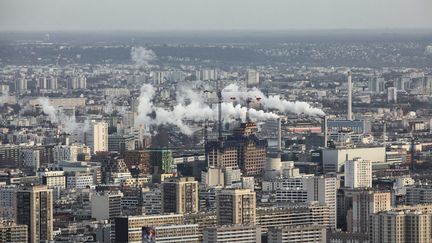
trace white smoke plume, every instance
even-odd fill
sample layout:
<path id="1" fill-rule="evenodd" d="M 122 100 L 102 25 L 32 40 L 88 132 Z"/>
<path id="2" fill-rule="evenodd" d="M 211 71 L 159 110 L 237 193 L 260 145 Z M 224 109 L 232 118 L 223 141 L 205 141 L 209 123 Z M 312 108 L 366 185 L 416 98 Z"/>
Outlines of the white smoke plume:
<path id="1" fill-rule="evenodd" d="M 76 117 L 74 116 L 69 116 L 65 114 L 65 113 L 51 105 L 48 98 L 44 97 L 39 97 L 38 101 L 41 106 L 44 113 L 49 116 L 49 118 L 52 123 L 56 123 L 61 125 L 64 132 L 71 133 L 75 131 L 80 130 L 84 131 L 88 130 L 88 127 L 82 127 L 81 125 L 76 122 Z"/>
<path id="2" fill-rule="evenodd" d="M 176 99 L 178 103 L 171 109 L 167 109 L 154 106 L 152 101 L 154 97 L 155 93 L 154 87 L 148 84 L 144 84 L 141 89 L 141 93 L 139 99 L 138 114 L 135 126 L 144 125 L 152 125 L 169 124 L 177 126 L 181 132 L 187 135 L 191 135 L 192 131 L 190 127 L 184 123 L 186 120 L 198 122 L 203 121 L 207 119 L 216 121 L 218 112 L 216 104 L 212 107 L 211 107 L 205 103 L 204 93 L 198 93 L 189 88 L 178 88 L 176 95 Z M 222 116 L 225 123 L 236 119 L 246 120 L 247 108 L 239 104 L 235 105 L 229 102 L 222 102 Z M 276 119 L 278 116 L 274 113 L 249 109 L 250 120 L 259 121 L 271 119 Z M 156 117 L 151 117 L 148 115 L 154 112 Z"/>
<path id="3" fill-rule="evenodd" d="M 308 103 L 299 101 L 292 102 L 284 99 L 279 95 L 273 95 L 267 96 L 262 93 L 259 89 L 255 88 L 247 91 L 241 90 L 238 85 L 234 84 L 230 84 L 223 89 L 222 94 L 224 100 L 232 99 L 230 98 L 234 97 L 237 101 L 239 99 L 244 102 L 248 99 L 254 100 L 259 97 L 259 103 L 266 109 L 274 109 L 284 113 L 306 114 L 312 116 L 320 116 L 325 114 L 321 109 L 313 107 Z"/>
<path id="4" fill-rule="evenodd" d="M 131 50 L 131 58 L 135 65 L 142 67 L 148 66 L 150 62 L 154 61 L 156 58 L 157 57 L 155 53 L 151 50 L 144 47 L 132 47 Z"/>
<path id="5" fill-rule="evenodd" d="M 56 123 L 58 122 L 57 111 L 54 106 L 51 105 L 49 101 L 50 100 L 45 97 L 42 97 L 38 98 L 38 101 L 42 107 L 43 112 L 47 115 L 48 115 L 51 121 L 51 122 Z"/>

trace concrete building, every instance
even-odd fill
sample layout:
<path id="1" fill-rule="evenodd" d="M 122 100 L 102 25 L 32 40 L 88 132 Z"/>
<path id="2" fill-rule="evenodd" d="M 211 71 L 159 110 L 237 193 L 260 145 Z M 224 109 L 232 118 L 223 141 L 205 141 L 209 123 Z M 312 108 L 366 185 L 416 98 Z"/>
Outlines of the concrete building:
<path id="1" fill-rule="evenodd" d="M 259 76 L 259 72 L 255 70 L 249 69 L 248 71 L 247 69 L 245 80 L 246 78 L 246 81 L 247 87 L 251 87 L 258 86 L 260 81 Z"/>
<path id="2" fill-rule="evenodd" d="M 73 172 L 68 172 L 66 175 L 66 184 L 67 188 L 71 188 L 82 189 L 96 185 L 94 181 L 94 177 L 92 173 L 88 172 L 83 172 L 75 171 Z"/>
<path id="3" fill-rule="evenodd" d="M 134 150 L 135 148 L 136 139 L 134 135 L 127 135 L 115 133 L 116 134 L 110 134 L 108 137 L 108 151 L 113 152 L 117 152 L 122 155 L 124 155 L 127 151 Z"/>
<path id="4" fill-rule="evenodd" d="M 194 213 L 199 211 L 198 202 L 199 204 L 198 195 L 198 182 L 192 177 L 181 177 L 179 178 L 170 178 L 162 182 L 161 192 L 162 194 L 162 212 L 167 213 Z"/>
<path id="5" fill-rule="evenodd" d="M 222 225 L 243 224 L 255 224 L 256 220 L 256 194 L 247 189 L 222 189 L 217 195 L 217 210 L 218 224 Z"/>
<path id="6" fill-rule="evenodd" d="M 259 226 L 251 225 L 224 225 L 226 226 L 211 227 L 203 229 L 203 242 L 210 243 L 220 243 L 224 242 L 229 243 L 229 242 L 248 243 L 261 243 L 261 229 Z"/>
<path id="7" fill-rule="evenodd" d="M 55 163 L 62 161 L 77 161 L 80 154 L 82 154 L 86 156 L 90 156 L 90 147 L 84 145 L 78 144 L 73 144 L 71 145 L 58 145 L 54 146 L 53 150 L 54 160 Z"/>
<path id="8" fill-rule="evenodd" d="M 246 175 L 250 175 L 252 176 L 259 175 L 264 172 L 264 167 L 266 162 L 267 140 L 261 140 L 256 137 L 255 132 L 257 128 L 255 123 L 250 122 L 246 123 L 243 123 L 235 130 L 233 135 L 225 139 L 216 141 L 208 141 L 205 148 L 208 167 L 238 167 Z"/>
<path id="9" fill-rule="evenodd" d="M 343 168 L 346 161 L 351 160 L 355 158 L 360 157 L 365 160 L 368 160 L 372 162 L 372 168 L 376 164 L 382 164 L 386 162 L 385 155 L 385 147 L 359 147 L 357 148 L 348 148 L 326 149 L 322 149 L 322 155 L 323 169 L 325 173 L 332 172 L 341 172 Z"/>
<path id="10" fill-rule="evenodd" d="M 0 242 L 3 243 L 21 243 L 28 242 L 28 229 L 27 225 L 19 225 L 11 221 L 0 222 Z"/>
<path id="11" fill-rule="evenodd" d="M 396 104 L 397 102 L 397 88 L 393 87 L 389 87 L 387 90 L 387 102 L 389 103 Z"/>
<path id="12" fill-rule="evenodd" d="M 39 150 L 31 149 L 21 149 L 19 159 L 20 157 L 19 165 L 20 168 L 28 171 L 36 171 L 40 166 L 40 152 Z"/>
<path id="13" fill-rule="evenodd" d="M 345 179 L 344 183 L 345 187 L 350 188 L 368 188 L 372 187 L 372 166 L 371 161 L 359 158 L 355 158 L 347 161 L 345 165 Z"/>
<path id="14" fill-rule="evenodd" d="M 143 227 L 154 227 L 166 225 L 182 225 L 184 222 L 184 216 L 181 214 L 166 214 L 162 215 L 131 216 L 116 217 L 114 220 L 114 241 L 119 243 L 132 242 L 142 242 L 142 231 Z"/>
<path id="15" fill-rule="evenodd" d="M 432 241 L 431 214 L 426 213 L 419 211 L 388 211 L 375 214 L 371 216 L 370 233 L 370 243 L 427 243 Z"/>
<path id="16" fill-rule="evenodd" d="M 105 122 L 98 122 L 92 121 L 90 128 L 88 133 L 85 134 L 86 141 L 85 142 L 91 149 L 92 153 L 94 153 L 108 151 L 108 124 Z"/>
<path id="17" fill-rule="evenodd" d="M 91 208 L 92 218 L 96 219 L 97 220 L 104 220 L 111 219 L 117 217 L 121 215 L 121 201 L 122 195 L 119 193 L 107 193 L 103 194 L 96 194 L 91 196 Z"/>
<path id="18" fill-rule="evenodd" d="M 310 225 L 316 224 L 328 228 L 330 227 L 329 214 L 329 207 L 326 205 L 322 205 L 315 203 L 309 204 L 299 204 L 287 205 L 283 207 L 262 207 L 256 209 L 256 224 L 262 227 L 263 233 L 266 233 L 270 228 L 277 227 L 293 226 Z"/>
<path id="19" fill-rule="evenodd" d="M 53 225 L 53 197 L 52 190 L 47 188 L 46 186 L 30 186 L 21 188 L 17 191 L 16 210 L 16 224 L 26 225 L 28 228 L 28 243 L 38 243 L 41 241 L 52 241 L 54 236 Z"/>
<path id="20" fill-rule="evenodd" d="M 291 178 L 285 178 L 278 182 L 279 185 L 275 185 L 276 189 L 276 201 L 280 203 L 304 203 L 317 202 L 329 205 L 330 219 L 332 229 L 336 227 L 336 202 L 337 182 L 337 178 L 333 176 L 312 176 L 302 176 Z"/>
<path id="21" fill-rule="evenodd" d="M 363 232 L 369 232 L 370 220 L 371 215 L 379 212 L 386 211 L 391 209 L 391 193 L 387 192 L 368 190 L 360 190 L 353 192 L 352 197 L 352 210 L 348 210 L 347 215 L 347 225 L 348 231 L 353 232 L 359 233 Z"/>
<path id="22" fill-rule="evenodd" d="M 423 204 L 432 203 L 432 186 L 430 185 L 423 185 L 419 186 L 412 186 L 406 187 L 406 193 L 405 202 L 410 205 Z"/>
<path id="23" fill-rule="evenodd" d="M 129 170 L 133 168 L 135 168 L 139 170 L 139 175 L 144 175 L 152 173 L 152 167 L 150 159 L 150 151 L 144 150 L 134 150 L 130 151 L 126 151 L 124 156 L 125 156 L 124 160 Z"/>
<path id="24" fill-rule="evenodd" d="M 268 236 L 268 243 L 326 243 L 326 228 L 322 226 L 308 225 L 310 226 L 304 225 L 302 226 L 289 226 L 274 228 L 269 229 Z"/>
<path id="25" fill-rule="evenodd" d="M 207 187 L 212 187 L 219 186 L 224 187 L 225 183 L 224 182 L 224 173 L 222 168 L 208 168 L 207 171 L 202 171 L 201 178 L 201 183 Z"/>
<path id="26" fill-rule="evenodd" d="M 15 220 L 16 216 L 16 195 L 17 187 L 13 186 L 6 186 L 6 185 L 0 187 L 0 218 L 6 220 Z"/>

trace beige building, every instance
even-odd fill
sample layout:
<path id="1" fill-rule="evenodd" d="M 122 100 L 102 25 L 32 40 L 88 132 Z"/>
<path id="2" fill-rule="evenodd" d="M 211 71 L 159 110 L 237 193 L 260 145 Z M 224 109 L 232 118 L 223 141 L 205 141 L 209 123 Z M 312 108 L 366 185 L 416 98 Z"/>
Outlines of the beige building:
<path id="1" fill-rule="evenodd" d="M 161 190 L 162 194 L 162 212 L 167 213 L 177 213 L 181 214 L 188 213 L 194 213 L 198 212 L 199 208 L 198 191 L 198 182 L 192 177 L 182 177 L 178 178 L 170 178 L 163 181 Z"/>
<path id="2" fill-rule="evenodd" d="M 90 146 L 92 153 L 94 153 L 108 151 L 108 124 L 105 122 L 100 122 L 92 121 L 91 126 L 89 130 L 85 135 L 86 140 L 85 143 L 89 146 Z"/>
<path id="3" fill-rule="evenodd" d="M 261 243 L 261 229 L 259 226 L 251 225 L 226 225 L 228 226 L 211 227 L 204 229 L 203 234 L 203 242 L 210 243 L 230 242 L 253 243 Z"/>
<path id="4" fill-rule="evenodd" d="M 121 243 L 124 242 L 142 242 L 142 227 L 154 227 L 166 225 L 180 225 L 184 223 L 184 216 L 181 214 L 165 214 L 163 215 L 152 215 L 138 216 L 118 217 L 114 219 L 114 228 L 115 226 L 114 234 L 115 242 Z"/>
<path id="5" fill-rule="evenodd" d="M 275 228 L 271 228 L 268 233 L 268 243 L 301 243 L 305 242 L 310 243 L 326 243 L 326 229 L 324 226 L 312 225 L 304 225 L 302 226 L 290 226 Z"/>
<path id="6" fill-rule="evenodd" d="M 53 240 L 53 194 L 51 189 L 49 189 L 45 186 L 31 186 L 27 187 L 23 187 L 17 191 L 17 201 L 16 220 L 17 224 L 27 225 L 28 229 L 28 243 L 38 243 L 41 241 L 48 241 Z"/>
<path id="7" fill-rule="evenodd" d="M 217 195 L 217 210 L 218 224 L 222 225 L 243 224 L 255 224 L 256 220 L 256 194 L 248 189 L 225 189 L 220 191 Z"/>
<path id="8" fill-rule="evenodd" d="M 349 210 L 347 214 L 347 223 L 348 231 L 353 232 L 367 232 L 369 229 L 369 220 L 371 215 L 382 211 L 386 211 L 391 209 L 391 193 L 389 192 L 378 191 L 368 190 L 362 190 L 353 192 L 352 197 L 352 210 Z"/>
<path id="9" fill-rule="evenodd" d="M 28 229 L 27 225 L 18 225 L 13 222 L 9 221 L 5 221 L 7 222 L 1 222 L 0 225 L 0 242 L 3 243 L 19 243 L 28 242 Z"/>
<path id="10" fill-rule="evenodd" d="M 429 213 L 425 213 L 421 211 L 388 211 L 375 214 L 371 216 L 370 243 L 428 243 L 432 242 L 432 230 L 431 225 L 432 215 Z"/>

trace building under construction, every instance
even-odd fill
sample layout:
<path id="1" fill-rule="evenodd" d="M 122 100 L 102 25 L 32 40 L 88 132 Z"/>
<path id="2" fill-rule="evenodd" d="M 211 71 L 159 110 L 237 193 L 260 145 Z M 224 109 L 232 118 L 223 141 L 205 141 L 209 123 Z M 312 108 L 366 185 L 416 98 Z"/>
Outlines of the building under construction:
<path id="1" fill-rule="evenodd" d="M 208 167 L 239 167 L 245 175 L 258 175 L 263 172 L 266 159 L 266 154 L 268 145 L 267 140 L 258 139 L 255 133 L 257 128 L 255 123 L 251 122 L 243 123 L 239 127 L 234 130 L 233 135 L 224 138 L 220 137 L 218 141 L 208 141 L 205 146 L 206 158 L 208 163 Z"/>

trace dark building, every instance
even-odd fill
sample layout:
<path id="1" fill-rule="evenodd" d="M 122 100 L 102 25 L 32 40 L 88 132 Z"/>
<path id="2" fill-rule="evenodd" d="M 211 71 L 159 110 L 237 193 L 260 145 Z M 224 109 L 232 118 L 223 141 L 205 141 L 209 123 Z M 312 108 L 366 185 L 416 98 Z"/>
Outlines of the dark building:
<path id="1" fill-rule="evenodd" d="M 234 132 L 232 136 L 228 136 L 227 138 L 216 141 L 208 141 L 205 147 L 206 157 L 209 167 L 236 167 L 238 166 L 245 175 L 258 175 L 263 172 L 266 159 L 267 148 L 268 146 L 267 140 L 260 140 L 255 134 L 256 128 L 256 124 L 251 122 L 246 123 L 242 123 Z"/>

